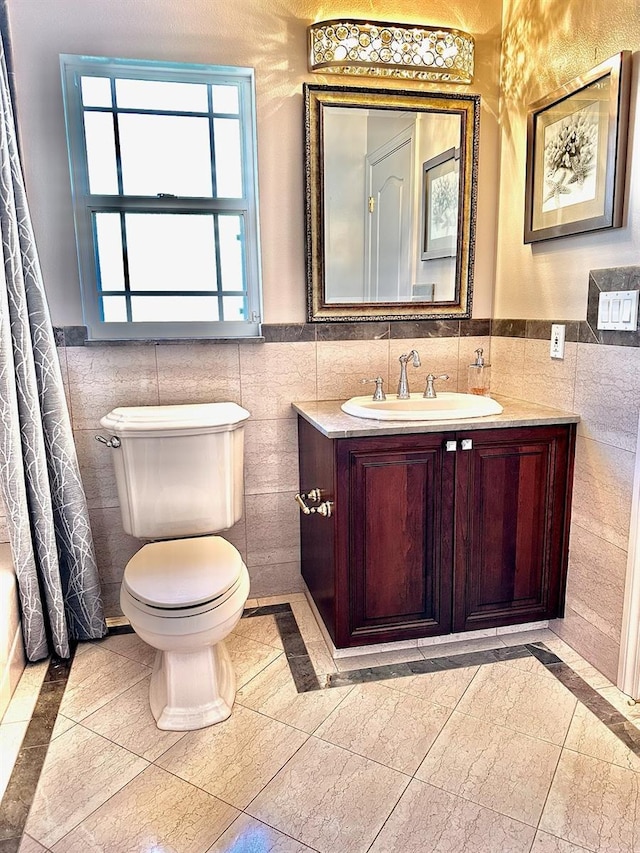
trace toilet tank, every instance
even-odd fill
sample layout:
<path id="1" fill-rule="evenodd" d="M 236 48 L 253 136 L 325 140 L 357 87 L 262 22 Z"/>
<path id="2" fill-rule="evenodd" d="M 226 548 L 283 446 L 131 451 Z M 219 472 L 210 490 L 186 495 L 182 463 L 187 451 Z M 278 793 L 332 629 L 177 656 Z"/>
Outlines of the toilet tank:
<path id="1" fill-rule="evenodd" d="M 99 421 L 116 441 L 110 441 L 124 530 L 133 536 L 145 539 L 167 539 L 219 532 L 230 527 L 241 518 L 243 506 L 243 449 L 244 421 L 251 415 L 244 409 L 233 402 L 164 406 L 117 407 Z"/>

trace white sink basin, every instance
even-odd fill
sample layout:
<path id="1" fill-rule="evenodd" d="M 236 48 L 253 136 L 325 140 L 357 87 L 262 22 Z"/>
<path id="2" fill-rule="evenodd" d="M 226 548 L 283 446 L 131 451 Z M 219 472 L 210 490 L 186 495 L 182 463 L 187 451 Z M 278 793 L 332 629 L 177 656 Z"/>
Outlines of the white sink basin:
<path id="1" fill-rule="evenodd" d="M 412 393 L 409 399 L 402 400 L 390 395 L 385 401 L 374 401 L 371 396 L 353 397 L 341 405 L 343 412 L 357 417 L 382 420 L 454 420 L 500 414 L 504 409 L 498 402 L 489 397 L 470 394 L 449 392 L 439 392 L 436 398 L 424 398 L 421 393 Z"/>

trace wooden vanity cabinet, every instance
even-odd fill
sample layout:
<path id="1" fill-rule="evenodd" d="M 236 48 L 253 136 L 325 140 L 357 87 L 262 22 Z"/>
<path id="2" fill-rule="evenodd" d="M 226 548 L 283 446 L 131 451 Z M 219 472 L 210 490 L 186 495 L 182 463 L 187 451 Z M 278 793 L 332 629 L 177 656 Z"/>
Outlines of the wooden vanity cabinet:
<path id="1" fill-rule="evenodd" d="M 411 639 L 547 619 L 560 615 L 563 610 L 575 428 L 574 424 L 330 439 L 299 417 L 300 492 L 321 488 L 323 500 L 333 501 L 333 515 L 326 519 L 317 514 L 301 515 L 302 574 L 336 648 Z"/>

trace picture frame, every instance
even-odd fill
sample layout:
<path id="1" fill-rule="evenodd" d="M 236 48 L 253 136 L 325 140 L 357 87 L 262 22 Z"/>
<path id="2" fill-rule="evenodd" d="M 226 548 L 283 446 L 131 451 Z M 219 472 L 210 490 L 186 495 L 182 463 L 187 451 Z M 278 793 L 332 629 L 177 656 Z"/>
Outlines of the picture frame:
<path id="1" fill-rule="evenodd" d="M 625 176 L 631 78 L 631 51 L 623 51 L 529 106 L 527 117 L 527 137 L 524 240 L 525 244 L 557 237 L 623 226 Z"/>
<path id="2" fill-rule="evenodd" d="M 459 196 L 460 190 L 459 181 L 460 149 L 452 147 L 423 163 L 422 176 L 422 223 L 421 232 L 422 236 L 421 261 L 451 257 L 456 255 L 459 214 Z"/>

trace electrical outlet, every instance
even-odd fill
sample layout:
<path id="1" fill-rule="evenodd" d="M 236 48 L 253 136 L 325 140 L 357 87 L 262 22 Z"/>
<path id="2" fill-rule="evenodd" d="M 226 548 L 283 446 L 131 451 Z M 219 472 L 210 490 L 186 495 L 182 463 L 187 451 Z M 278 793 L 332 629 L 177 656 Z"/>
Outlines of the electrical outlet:
<path id="1" fill-rule="evenodd" d="M 550 357 L 553 359 L 564 359 L 565 337 L 566 326 L 562 324 L 552 324 L 551 331 L 551 336 Z"/>

